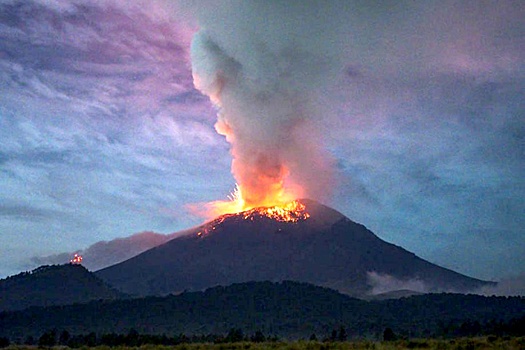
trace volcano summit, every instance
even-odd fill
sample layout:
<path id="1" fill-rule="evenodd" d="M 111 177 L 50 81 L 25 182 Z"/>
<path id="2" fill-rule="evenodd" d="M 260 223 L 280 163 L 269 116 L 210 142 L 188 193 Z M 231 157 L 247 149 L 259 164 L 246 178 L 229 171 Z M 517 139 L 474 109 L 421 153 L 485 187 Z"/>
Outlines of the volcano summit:
<path id="1" fill-rule="evenodd" d="M 269 214 L 272 208 L 258 208 L 234 214 L 227 214 L 193 229 L 181 236 L 121 263 L 99 270 L 96 274 L 108 283 L 124 292 L 137 295 L 160 295 L 248 281 L 271 281 L 294 280 L 332 288 L 353 296 L 363 296 L 371 293 L 372 287 L 368 279 L 369 274 L 384 275 L 403 281 L 416 280 L 429 291 L 447 291 L 468 292 L 490 283 L 471 278 L 428 262 L 398 246 L 383 241 L 365 227 L 352 221 L 337 211 L 312 200 L 301 200 L 296 203 L 293 220 L 280 220 Z"/>

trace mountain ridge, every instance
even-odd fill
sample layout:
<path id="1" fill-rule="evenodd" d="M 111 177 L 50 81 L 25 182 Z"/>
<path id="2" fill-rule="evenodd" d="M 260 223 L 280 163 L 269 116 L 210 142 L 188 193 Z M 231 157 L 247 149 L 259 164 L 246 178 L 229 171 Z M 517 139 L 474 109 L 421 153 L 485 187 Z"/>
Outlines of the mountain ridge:
<path id="1" fill-rule="evenodd" d="M 162 295 L 190 290 L 200 290 L 217 285 L 225 285 L 250 281 L 271 281 L 294 280 L 332 288 L 352 296 L 363 296 L 371 293 L 371 288 L 367 274 L 371 272 L 390 275 L 401 280 L 417 279 L 424 283 L 430 292 L 451 291 L 464 292 L 473 290 L 491 283 L 462 275 L 453 271 L 433 264 L 400 247 L 382 240 L 363 225 L 356 223 L 337 211 L 312 200 L 301 199 L 311 217 L 295 222 L 283 222 L 269 218 L 256 212 L 232 214 L 227 214 L 188 231 L 186 235 L 175 238 L 125 261 L 95 272 L 97 276 L 126 293 L 142 296 L 147 295 Z"/>

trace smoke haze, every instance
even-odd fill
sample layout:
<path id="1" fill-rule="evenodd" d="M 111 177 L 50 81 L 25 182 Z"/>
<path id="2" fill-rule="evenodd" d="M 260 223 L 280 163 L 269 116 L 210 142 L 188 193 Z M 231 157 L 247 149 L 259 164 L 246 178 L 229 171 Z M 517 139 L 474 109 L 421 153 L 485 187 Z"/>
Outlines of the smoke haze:
<path id="1" fill-rule="evenodd" d="M 339 33 L 331 21 L 337 9 L 334 5 L 318 2 L 309 2 L 307 6 L 301 2 L 228 2 L 229 6 L 219 6 L 200 12 L 199 20 L 200 30 L 193 38 L 191 53 L 194 82 L 197 88 L 207 95 L 219 108 L 216 130 L 231 144 L 232 172 L 238 183 L 247 206 L 278 204 L 281 199 L 287 200 L 302 197 L 326 199 L 328 189 L 333 188 L 332 159 L 323 147 L 322 137 L 315 128 L 327 115 L 319 106 L 320 98 L 342 69 L 338 41 Z"/>
<path id="2" fill-rule="evenodd" d="M 63 264 L 68 263 L 75 253 L 80 253 L 83 258 L 82 265 L 88 269 L 94 271 L 126 260 L 156 246 L 160 245 L 175 237 L 173 234 L 167 235 L 151 232 L 140 232 L 124 238 L 119 238 L 109 241 L 101 241 L 94 244 L 83 250 L 61 253 L 48 256 L 36 256 L 31 259 L 31 263 L 37 265 Z"/>
<path id="3" fill-rule="evenodd" d="M 375 295 L 397 291 L 410 291 L 420 293 L 427 293 L 431 291 L 429 289 L 422 280 L 416 279 L 409 279 L 403 280 L 387 274 L 381 274 L 374 271 L 367 272 L 367 282 L 373 288 L 370 292 L 371 295 Z"/>
<path id="4" fill-rule="evenodd" d="M 398 291 L 410 291 L 420 293 L 427 293 L 438 292 L 437 290 L 429 288 L 423 281 L 416 278 L 403 280 L 387 274 L 381 274 L 374 271 L 367 272 L 367 282 L 373 288 L 369 294 L 374 295 Z M 488 296 L 496 295 L 497 296 L 525 296 L 525 274 L 504 278 L 498 281 L 496 285 L 483 287 L 477 290 L 470 291 L 470 293 Z M 463 293 L 458 291 L 447 289 L 440 292 Z"/>
<path id="5" fill-rule="evenodd" d="M 489 296 L 495 295 L 500 296 L 525 296 L 525 274 L 522 274 L 502 279 L 498 282 L 496 286 L 482 288 L 475 293 Z"/>
<path id="6" fill-rule="evenodd" d="M 426 89 L 433 86 L 437 79 L 448 79 L 454 74 L 479 76 L 483 80 L 498 80 L 519 67 L 520 51 L 510 48 L 504 37 L 514 37 L 518 31 L 515 22 L 518 17 L 512 2 L 496 6 L 486 3 L 482 7 L 474 2 L 457 3 L 449 1 L 421 4 L 401 1 L 396 3 L 347 1 L 291 1 L 285 2 L 227 1 L 216 4 L 196 1 L 193 8 L 200 29 L 192 40 L 191 59 L 195 86 L 212 100 L 219 109 L 216 129 L 231 144 L 232 172 L 248 205 L 270 202 L 282 192 L 293 197 L 310 197 L 326 202 L 329 189 L 333 187 L 335 168 L 332 154 L 325 146 L 346 139 L 350 128 L 358 123 L 381 125 L 385 114 L 391 113 L 382 105 L 393 96 L 384 95 L 385 91 L 403 96 L 402 104 L 417 109 L 411 96 L 418 93 L 406 89 L 411 85 Z M 404 129 L 400 119 L 394 127 Z"/>

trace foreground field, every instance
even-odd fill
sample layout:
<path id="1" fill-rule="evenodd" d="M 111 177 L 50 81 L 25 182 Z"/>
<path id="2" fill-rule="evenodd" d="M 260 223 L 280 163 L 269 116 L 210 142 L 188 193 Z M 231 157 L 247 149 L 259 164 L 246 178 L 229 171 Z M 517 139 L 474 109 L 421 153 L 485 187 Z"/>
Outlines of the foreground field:
<path id="1" fill-rule="evenodd" d="M 482 349 L 487 350 L 491 349 L 520 350 L 525 349 L 525 337 L 505 337 L 501 338 L 497 337 L 481 337 L 479 338 L 466 338 L 446 340 L 425 339 L 411 340 L 403 340 L 388 342 L 358 341 L 352 342 L 313 342 L 309 341 L 289 342 L 268 342 L 260 343 L 246 342 L 214 344 L 210 343 L 188 344 L 181 344 L 173 346 L 149 345 L 145 345 L 138 347 L 125 347 L 121 346 L 117 347 L 99 346 L 90 348 L 88 347 L 82 347 L 79 349 L 108 350 L 337 350 L 350 349 L 354 350 L 367 349 L 385 350 L 404 349 L 430 349 L 441 350 L 450 349 L 467 350 Z M 7 350 L 34 350 L 39 348 L 35 346 L 15 346 L 4 348 Z M 67 347 L 61 346 L 52 349 L 68 349 Z"/>

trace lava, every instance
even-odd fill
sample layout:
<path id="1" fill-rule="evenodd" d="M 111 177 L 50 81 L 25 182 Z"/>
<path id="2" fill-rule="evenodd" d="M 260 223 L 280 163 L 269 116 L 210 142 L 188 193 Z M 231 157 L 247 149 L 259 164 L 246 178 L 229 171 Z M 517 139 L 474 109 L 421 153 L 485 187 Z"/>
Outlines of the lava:
<path id="1" fill-rule="evenodd" d="M 284 215 L 289 212 L 305 210 L 301 208 L 302 204 L 296 201 L 295 198 L 300 198 L 301 191 L 282 190 L 273 192 L 261 197 L 256 201 L 247 199 L 243 185 L 236 184 L 234 191 L 228 196 L 228 200 L 218 200 L 202 204 L 199 206 L 191 206 L 192 211 L 196 214 L 203 217 L 212 218 L 228 214 L 236 214 L 255 209 L 259 210 L 266 209 L 274 214 L 264 215 L 270 217 L 277 217 L 281 214 Z M 278 220 L 281 221 L 290 221 L 288 220 Z M 292 203 L 297 202 L 296 205 Z"/>
<path id="2" fill-rule="evenodd" d="M 278 222 L 289 223 L 295 223 L 309 219 L 311 215 L 308 213 L 304 204 L 296 200 L 294 200 L 279 206 L 259 207 L 246 210 L 233 214 L 225 214 L 210 222 L 200 231 L 197 233 L 198 237 L 216 230 L 217 226 L 224 222 L 227 218 L 237 217 L 249 221 L 254 221 L 259 218 L 267 218 Z"/>
<path id="3" fill-rule="evenodd" d="M 70 261 L 71 264 L 73 264 L 77 265 L 82 263 L 83 257 L 79 254 L 76 253 Z"/>
<path id="4" fill-rule="evenodd" d="M 242 217 L 246 220 L 253 220 L 257 217 L 265 217 L 281 222 L 289 222 L 296 223 L 296 222 L 308 219 L 310 215 L 306 210 L 306 206 L 298 201 L 291 201 L 282 206 L 260 207 L 247 210 L 241 213 Z"/>

